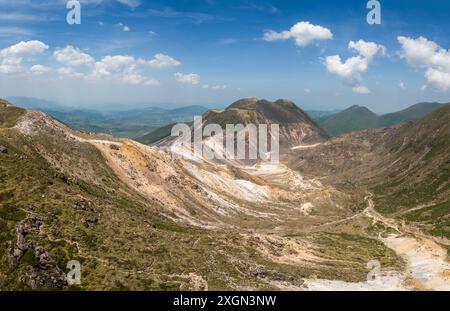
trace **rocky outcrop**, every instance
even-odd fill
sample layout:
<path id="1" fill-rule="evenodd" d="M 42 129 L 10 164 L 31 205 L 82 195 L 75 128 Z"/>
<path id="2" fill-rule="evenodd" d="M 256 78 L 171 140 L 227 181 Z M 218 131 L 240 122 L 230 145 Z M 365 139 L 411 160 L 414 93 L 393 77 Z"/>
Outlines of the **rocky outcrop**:
<path id="1" fill-rule="evenodd" d="M 89 211 L 93 212 L 95 211 L 92 203 L 83 197 L 79 197 L 81 198 L 74 204 L 73 203 L 73 207 L 75 210 L 84 211 Z"/>
<path id="2" fill-rule="evenodd" d="M 28 234 L 32 228 L 40 228 L 43 224 L 42 220 L 35 216 L 31 216 L 20 223 L 16 227 L 16 238 L 15 243 L 12 241 L 7 242 L 7 247 L 9 251 L 9 259 L 10 265 L 19 270 L 19 281 L 26 284 L 33 289 L 40 288 L 51 288 L 60 289 L 67 285 L 66 274 L 58 266 L 56 262 L 49 252 L 47 252 L 43 246 L 35 246 L 34 242 L 27 239 Z"/>
<path id="3" fill-rule="evenodd" d="M 34 289 L 39 288 L 62 288 L 68 284 L 67 282 L 66 275 L 56 264 L 55 260 L 52 257 L 43 247 L 39 246 L 33 249 L 33 254 L 36 261 L 36 266 L 28 266 L 20 273 L 19 280 Z"/>
<path id="4" fill-rule="evenodd" d="M 26 236 L 28 233 L 25 224 L 21 223 L 16 227 L 16 239 L 15 244 L 11 241 L 9 241 L 7 246 L 10 251 L 10 255 L 9 260 L 12 265 L 17 265 L 23 257 L 27 250 L 32 247 L 32 243 L 27 242 L 26 240 Z"/>
<path id="5" fill-rule="evenodd" d="M 98 217 L 94 216 L 89 216 L 82 219 L 82 223 L 86 226 L 85 227 L 89 228 L 93 226 L 98 223 Z"/>

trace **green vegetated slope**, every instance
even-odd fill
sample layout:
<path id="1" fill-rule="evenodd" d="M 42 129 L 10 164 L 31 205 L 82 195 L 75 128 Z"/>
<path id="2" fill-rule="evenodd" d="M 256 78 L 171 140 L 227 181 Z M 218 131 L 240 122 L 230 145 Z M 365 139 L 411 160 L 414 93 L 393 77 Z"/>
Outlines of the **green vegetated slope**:
<path id="1" fill-rule="evenodd" d="M 414 123 L 405 124 L 391 135 L 386 135 L 384 145 L 389 150 L 391 162 L 385 164 L 390 166 L 383 173 L 387 176 L 380 181 L 381 185 L 378 191 L 383 199 L 378 201 L 384 205 L 386 211 L 428 203 L 434 201 L 438 202 L 448 198 L 447 194 L 450 189 L 450 105 L 431 113 L 424 118 Z"/>
<path id="2" fill-rule="evenodd" d="M 172 123 L 157 129 L 143 136 L 137 138 L 136 141 L 137 141 L 143 144 L 150 145 L 163 139 L 171 135 L 172 128 L 176 125 L 176 123 Z"/>
<path id="3" fill-rule="evenodd" d="M 337 136 L 354 131 L 365 129 L 387 127 L 411 121 L 417 120 L 423 117 L 427 114 L 448 104 L 430 103 L 419 103 L 401 111 L 396 112 L 379 116 L 374 113 L 365 107 L 357 106 L 353 106 L 343 111 L 329 117 L 318 119 L 319 125 L 325 129 L 331 136 Z"/>
<path id="4" fill-rule="evenodd" d="M 375 209 L 388 216 L 406 220 L 434 235 L 449 237 L 450 229 L 450 183 L 450 105 L 436 110 L 419 120 L 394 127 L 379 129 L 371 129 L 344 134 L 314 148 L 292 151 L 289 157 L 289 165 L 305 175 L 319 177 L 325 181 L 330 181 L 341 189 L 366 189 L 374 194 Z"/>
<path id="5" fill-rule="evenodd" d="M 423 117 L 437 109 L 441 108 L 449 104 L 431 103 L 419 103 L 406 109 L 405 109 L 398 112 L 386 114 L 381 116 L 378 122 L 378 127 L 384 127 L 391 126 L 397 124 L 404 123 L 404 122 L 417 120 Z"/>
<path id="6" fill-rule="evenodd" d="M 394 155 L 395 160 L 382 176 L 382 178 L 374 189 L 377 195 L 376 200 L 376 205 L 379 210 L 386 213 L 396 213 L 406 220 L 420 222 L 430 233 L 440 236 L 450 237 L 450 105 L 433 112 L 415 123 L 406 124 L 399 129 L 395 136 L 387 139 L 386 144 L 390 153 Z"/>
<path id="7" fill-rule="evenodd" d="M 98 288 L 99 285 L 118 289 L 120 277 L 110 276 L 107 285 L 102 280 L 109 269 L 115 266 L 114 262 L 124 260 L 126 255 L 116 243 L 115 239 L 125 239 L 122 227 L 111 228 L 120 224 L 132 226 L 131 218 L 144 212 L 145 204 L 140 204 L 130 192 L 117 192 L 113 190 L 122 188 L 113 172 L 106 166 L 100 153 L 94 148 L 86 144 L 70 145 L 54 136 L 42 134 L 32 138 L 25 138 L 13 130 L 0 129 L 0 143 L 8 152 L 0 154 L 0 241 L 0 288 L 4 290 L 31 289 L 60 289 L 67 288 L 65 282 L 66 265 L 69 260 L 77 260 L 81 262 L 84 272 L 84 288 Z M 73 154 L 73 162 L 68 163 L 68 168 L 56 169 L 40 155 L 36 148 L 43 148 L 62 157 Z M 96 253 L 109 253 L 111 264 L 103 263 L 95 258 Z M 93 178 L 81 173 L 82 169 L 88 171 L 95 168 Z M 112 212 L 122 220 L 112 221 Z M 155 216 L 147 212 L 148 219 L 155 219 Z M 23 240 L 22 245 L 17 244 L 19 240 Z M 46 259 L 40 258 L 44 253 Z"/>
<path id="8" fill-rule="evenodd" d="M 378 116 L 365 107 L 353 106 L 318 123 L 332 136 L 338 136 L 342 134 L 363 129 L 376 127 L 377 125 Z"/>

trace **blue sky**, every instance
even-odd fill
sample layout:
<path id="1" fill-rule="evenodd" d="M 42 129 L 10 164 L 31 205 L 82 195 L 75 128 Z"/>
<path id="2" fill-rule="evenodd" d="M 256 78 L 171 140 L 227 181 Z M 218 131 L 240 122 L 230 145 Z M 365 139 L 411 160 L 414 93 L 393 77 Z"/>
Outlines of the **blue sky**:
<path id="1" fill-rule="evenodd" d="M 175 106 L 198 104 L 209 106 L 224 106 L 242 97 L 255 97 L 271 99 L 285 98 L 293 100 L 302 108 L 320 110 L 341 109 L 355 104 L 364 105 L 376 112 L 394 111 L 421 101 L 450 101 L 450 21 L 448 17 L 450 2 L 439 0 L 381 0 L 382 25 L 369 25 L 366 20 L 368 0 L 286 0 L 282 1 L 232 0 L 200 0 L 156 1 L 130 0 L 81 0 L 81 25 L 69 25 L 66 21 L 66 1 L 0 0 L 0 96 L 28 96 L 54 100 L 63 104 L 92 108 L 106 105 L 132 107 L 140 105 Z"/>

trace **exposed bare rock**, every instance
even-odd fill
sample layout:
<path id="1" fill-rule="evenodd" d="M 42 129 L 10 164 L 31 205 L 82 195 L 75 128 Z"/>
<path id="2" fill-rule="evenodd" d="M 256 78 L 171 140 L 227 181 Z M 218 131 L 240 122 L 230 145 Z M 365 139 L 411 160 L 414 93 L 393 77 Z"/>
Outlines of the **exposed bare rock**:
<path id="1" fill-rule="evenodd" d="M 116 151 L 120 150 L 120 146 L 116 144 L 110 144 L 109 146 L 111 150 L 116 150 Z"/>
<path id="2" fill-rule="evenodd" d="M 35 216 L 33 215 L 25 220 L 24 223 L 25 224 L 27 228 L 31 228 L 39 230 L 44 224 L 44 222 L 41 217 Z"/>
<path id="3" fill-rule="evenodd" d="M 17 265 L 20 261 L 26 252 L 32 245 L 26 241 L 26 236 L 28 232 L 25 224 L 21 223 L 16 226 L 16 238 L 15 243 L 11 241 L 7 241 L 7 248 L 9 251 L 9 261 L 11 265 Z"/>
<path id="4" fill-rule="evenodd" d="M 30 266 L 26 267 L 24 271 L 22 271 L 19 277 L 20 280 L 28 285 L 32 288 L 35 289 L 39 287 L 56 288 L 62 288 L 67 285 L 66 274 L 59 268 L 57 266 L 55 261 L 49 253 L 41 246 L 34 247 L 34 257 L 36 261 L 36 266 Z"/>
<path id="5" fill-rule="evenodd" d="M 79 197 L 81 198 L 74 204 L 73 203 L 73 208 L 77 210 L 84 211 L 91 211 L 91 212 L 95 211 L 94 207 L 92 202 L 83 197 Z"/>
<path id="6" fill-rule="evenodd" d="M 94 216 L 89 216 L 82 219 L 82 223 L 88 228 L 93 226 L 93 225 L 97 224 L 99 220 L 98 217 Z"/>
<path id="7" fill-rule="evenodd" d="M 16 239 L 15 243 L 11 241 L 7 242 L 7 247 L 9 250 L 9 260 L 14 269 L 19 269 L 19 280 L 34 289 L 41 287 L 50 288 L 62 288 L 67 285 L 66 276 L 64 272 L 58 267 L 56 262 L 48 252 L 41 246 L 37 246 L 31 241 L 27 240 L 28 231 L 30 227 L 40 226 L 43 222 L 37 217 L 33 216 L 16 225 Z M 19 266 L 26 256 L 30 256 L 34 259 L 30 262 L 26 262 L 24 268 L 18 268 Z"/>

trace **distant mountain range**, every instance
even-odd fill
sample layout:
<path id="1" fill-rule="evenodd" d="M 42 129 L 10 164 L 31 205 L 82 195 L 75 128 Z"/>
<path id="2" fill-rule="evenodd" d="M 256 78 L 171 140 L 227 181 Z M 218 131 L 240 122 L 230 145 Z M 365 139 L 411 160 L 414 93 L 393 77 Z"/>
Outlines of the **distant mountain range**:
<path id="1" fill-rule="evenodd" d="M 382 128 L 420 119 L 429 113 L 448 104 L 432 103 L 419 103 L 406 109 L 400 111 L 379 116 L 365 107 L 356 105 L 333 115 L 326 117 L 321 117 L 317 119 L 320 126 L 333 136 L 337 136 L 354 131 L 372 128 Z"/>
<path id="2" fill-rule="evenodd" d="M 8 99 L 19 107 L 38 110 L 46 113 L 61 122 L 76 130 L 100 133 L 106 133 L 118 138 L 135 138 L 143 136 L 152 131 L 168 124 L 173 123 L 192 121 L 195 115 L 202 115 L 208 108 L 196 105 L 172 109 L 167 109 L 156 107 L 148 107 L 140 109 L 136 109 L 120 111 L 102 111 L 87 109 L 78 109 L 62 106 L 50 101 L 40 99 L 25 97 L 10 97 Z"/>
<path id="3" fill-rule="evenodd" d="M 56 109 L 61 110 L 65 109 L 64 107 L 52 101 L 47 100 L 38 98 L 21 96 L 13 96 L 11 97 L 7 97 L 7 100 L 14 103 L 17 107 L 19 107 L 27 109 Z"/>
<path id="4" fill-rule="evenodd" d="M 106 133 L 119 138 L 131 138 L 145 144 L 152 144 L 170 135 L 171 129 L 175 123 L 185 122 L 189 123 L 193 121 L 194 116 L 202 115 L 209 110 L 201 105 L 196 105 L 173 109 L 168 109 L 157 107 L 149 107 L 137 109 L 118 111 L 102 111 L 98 110 L 69 108 L 47 100 L 27 97 L 10 97 L 9 100 L 22 108 L 39 110 L 48 114 L 63 123 L 76 130 L 99 133 Z M 335 110 L 331 111 L 321 111 L 309 110 L 303 113 L 313 122 L 321 127 L 329 136 L 336 136 L 355 131 L 372 128 L 382 128 L 420 119 L 429 113 L 448 104 L 434 103 L 419 103 L 406 109 L 396 112 L 382 115 L 378 115 L 365 107 L 356 105 L 342 111 Z M 242 109 L 242 102 L 250 103 L 252 99 L 245 99 L 237 102 L 225 110 L 211 110 L 215 111 L 222 111 L 220 118 L 226 117 L 234 124 L 239 123 L 240 118 L 236 113 L 236 108 Z"/>

